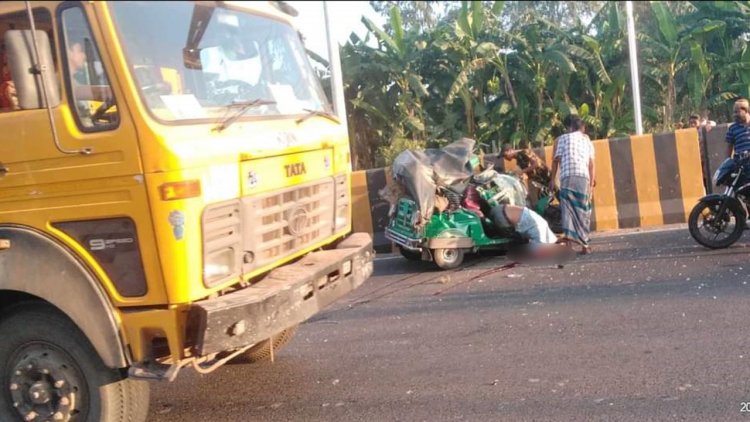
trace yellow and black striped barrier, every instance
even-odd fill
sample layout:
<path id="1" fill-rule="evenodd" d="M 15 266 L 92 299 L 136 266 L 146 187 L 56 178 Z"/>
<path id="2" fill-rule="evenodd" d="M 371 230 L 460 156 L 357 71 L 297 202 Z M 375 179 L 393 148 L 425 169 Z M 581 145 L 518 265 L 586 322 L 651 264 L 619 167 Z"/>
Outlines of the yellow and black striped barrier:
<path id="1" fill-rule="evenodd" d="M 391 242 L 384 237 L 384 231 L 388 221 L 388 212 L 391 205 L 379 196 L 379 191 L 389 184 L 392 179 L 391 167 L 352 172 L 352 197 L 353 207 L 352 214 L 353 232 L 369 232 L 373 237 L 373 243 L 377 252 L 391 252 Z"/>
<path id="2" fill-rule="evenodd" d="M 597 231 L 654 226 L 686 222 L 692 208 L 699 198 L 704 195 L 703 172 L 697 131 L 693 129 L 682 129 L 674 132 L 598 140 L 594 140 L 597 185 L 594 189 L 592 199 L 592 229 Z M 379 197 L 378 191 L 391 181 L 390 169 L 379 169 L 353 172 L 353 212 L 354 230 L 368 232 L 373 235 L 375 245 L 382 250 L 390 250 L 390 242 L 384 238 L 383 231 L 387 222 L 388 203 Z M 499 171 L 513 171 L 516 163 L 499 159 L 494 166 Z M 550 166 L 552 159 L 552 146 L 535 150 Z M 716 138 L 723 131 L 714 129 Z"/>
<path id="3" fill-rule="evenodd" d="M 598 140 L 594 140 L 597 185 L 592 195 L 592 229 L 597 230 L 644 227 L 686 222 L 692 207 L 704 193 L 698 134 L 695 129 L 685 129 L 674 132 Z M 551 167 L 553 153 L 552 146 L 534 150 Z M 505 171 L 515 170 L 515 162 L 500 160 L 496 166 Z"/>

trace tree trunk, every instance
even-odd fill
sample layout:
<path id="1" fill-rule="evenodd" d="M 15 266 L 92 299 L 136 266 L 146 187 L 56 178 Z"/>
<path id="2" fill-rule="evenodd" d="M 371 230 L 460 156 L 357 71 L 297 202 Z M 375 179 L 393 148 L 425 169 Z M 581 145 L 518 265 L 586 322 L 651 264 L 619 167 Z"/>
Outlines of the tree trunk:
<path id="1" fill-rule="evenodd" d="M 537 125 L 536 129 L 538 130 L 541 128 L 543 121 L 543 111 L 544 91 L 541 89 L 537 89 Z M 533 147 L 533 139 L 528 143 Z M 544 147 L 543 142 L 539 145 Z"/>
<path id="2" fill-rule="evenodd" d="M 665 122 L 664 120 L 665 129 L 671 128 L 674 116 L 674 108 L 676 100 L 675 85 L 675 81 L 674 74 L 671 70 L 668 76 L 667 97 L 665 105 Z"/>
<path id="3" fill-rule="evenodd" d="M 466 118 L 468 137 L 474 139 L 475 135 L 475 126 L 474 111 L 473 102 L 471 98 L 471 95 L 467 93 L 464 99 L 466 114 Z"/>
<path id="4" fill-rule="evenodd" d="M 501 64 L 501 72 L 503 79 L 506 91 L 511 100 L 511 103 L 514 108 L 517 108 L 518 106 L 513 86 L 510 79 L 507 69 L 507 63 L 501 57 L 499 60 Z"/>
<path id="5" fill-rule="evenodd" d="M 595 118 L 599 120 L 601 116 L 600 117 L 601 109 L 601 95 L 598 91 L 594 98 L 594 114 Z"/>
<path id="6" fill-rule="evenodd" d="M 475 129 L 474 114 L 473 99 L 468 89 L 465 87 L 459 91 L 459 95 L 462 100 L 464 106 L 464 110 L 466 122 L 466 127 L 467 137 L 474 139 L 475 133 Z"/>

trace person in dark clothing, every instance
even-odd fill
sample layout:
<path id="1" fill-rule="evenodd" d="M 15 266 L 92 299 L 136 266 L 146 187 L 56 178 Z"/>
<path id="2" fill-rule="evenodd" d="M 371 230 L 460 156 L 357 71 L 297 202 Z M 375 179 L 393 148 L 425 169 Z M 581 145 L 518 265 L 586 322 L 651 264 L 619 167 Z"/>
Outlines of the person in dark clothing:
<path id="1" fill-rule="evenodd" d="M 544 187 L 548 186 L 550 182 L 550 171 L 545 162 L 529 148 L 521 149 L 513 149 L 509 143 L 505 143 L 502 148 L 500 156 L 510 161 L 515 160 L 520 172 L 520 176 L 525 175 L 528 180 L 529 204 L 532 209 L 535 208 L 537 202 L 540 196 L 540 188 L 530 182 L 535 182 Z"/>

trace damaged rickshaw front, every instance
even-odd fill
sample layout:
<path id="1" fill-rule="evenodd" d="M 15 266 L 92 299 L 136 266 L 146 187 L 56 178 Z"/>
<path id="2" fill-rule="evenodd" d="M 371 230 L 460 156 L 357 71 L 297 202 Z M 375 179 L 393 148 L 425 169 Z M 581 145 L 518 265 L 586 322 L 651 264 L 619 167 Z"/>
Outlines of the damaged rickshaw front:
<path id="1" fill-rule="evenodd" d="M 392 165 L 393 183 L 379 193 L 392 204 L 384 236 L 398 245 L 402 255 L 408 259 L 433 261 L 442 269 L 457 268 L 462 262 L 465 254 L 476 252 L 481 249 L 503 249 L 528 242 L 512 228 L 499 226 L 493 219 L 493 211 L 501 204 L 526 207 L 526 190 L 517 178 L 488 169 L 483 169 L 479 158 L 473 152 L 475 140 L 464 138 L 441 149 L 407 150 L 397 156 Z"/>

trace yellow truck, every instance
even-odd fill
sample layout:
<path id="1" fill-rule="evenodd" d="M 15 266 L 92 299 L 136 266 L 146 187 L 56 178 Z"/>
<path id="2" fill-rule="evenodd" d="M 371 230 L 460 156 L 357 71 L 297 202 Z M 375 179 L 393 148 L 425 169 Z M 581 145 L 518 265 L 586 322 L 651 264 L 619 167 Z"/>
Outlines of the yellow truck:
<path id="1" fill-rule="evenodd" d="M 290 14 L 271 2 L 6 2 L 0 2 L 2 75 L 0 97 L 0 421 L 144 421 L 148 410 L 148 380 L 171 380 L 186 366 L 205 374 L 231 360 L 251 361 L 268 357 L 290 337 L 297 325 L 360 285 L 372 274 L 372 240 L 368 233 L 351 233 L 351 163 L 346 124 L 335 117 L 309 62 Z"/>

